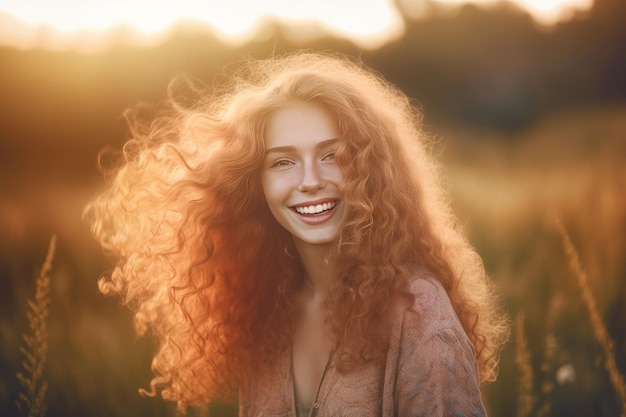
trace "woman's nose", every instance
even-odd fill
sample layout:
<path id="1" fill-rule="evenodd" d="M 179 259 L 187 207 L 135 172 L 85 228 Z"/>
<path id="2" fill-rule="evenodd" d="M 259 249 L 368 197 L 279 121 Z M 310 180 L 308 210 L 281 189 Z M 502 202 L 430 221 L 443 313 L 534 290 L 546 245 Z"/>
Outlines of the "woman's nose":
<path id="1" fill-rule="evenodd" d="M 318 165 L 314 163 L 305 163 L 303 167 L 303 171 L 301 181 L 298 187 L 298 191 L 307 192 L 314 191 L 324 187 L 326 183 Z"/>

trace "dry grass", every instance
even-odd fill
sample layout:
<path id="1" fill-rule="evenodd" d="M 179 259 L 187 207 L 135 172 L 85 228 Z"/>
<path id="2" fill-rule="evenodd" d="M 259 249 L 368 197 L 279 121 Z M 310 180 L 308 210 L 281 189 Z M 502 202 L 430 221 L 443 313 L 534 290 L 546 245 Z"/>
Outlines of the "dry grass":
<path id="1" fill-rule="evenodd" d="M 534 373 L 532 368 L 530 355 L 528 347 L 528 341 L 525 334 L 524 325 L 525 319 L 523 313 L 519 312 L 516 317 L 515 361 L 520 373 L 520 377 L 518 383 L 518 390 L 517 413 L 518 417 L 525 417 L 529 416 L 535 405 L 536 399 L 533 394 L 533 385 Z"/>
<path id="2" fill-rule="evenodd" d="M 562 238 L 563 246 L 569 262 L 569 267 L 574 274 L 585 306 L 589 315 L 593 329 L 594 336 L 601 346 L 603 351 L 605 368 L 609 375 L 612 384 L 620 400 L 622 407 L 622 417 L 626 417 L 626 385 L 623 377 L 618 370 L 615 358 L 614 342 L 608 333 L 598 311 L 595 300 L 588 283 L 587 275 L 581 264 L 578 254 L 568 234 L 563 225 L 559 221 L 558 226 Z"/>
<path id="3" fill-rule="evenodd" d="M 626 185 L 626 107 L 574 113 L 550 119 L 517 137 L 508 137 L 470 132 L 441 132 L 447 140 L 444 159 L 452 193 L 454 207 L 513 315 L 518 311 L 515 342 L 503 353 L 499 382 L 485 390 L 490 415 L 546 416 L 551 415 L 585 415 L 618 416 L 624 406 L 623 363 L 626 330 L 622 320 L 626 265 L 626 196 L 624 192 Z M 554 229 L 554 213 L 558 213 L 569 231 L 567 239 L 568 253 L 564 255 L 562 237 Z M 560 372 L 565 369 L 570 372 L 565 379 Z M 608 327 L 600 318 L 605 316 Z"/>
<path id="4" fill-rule="evenodd" d="M 549 399 L 553 392 L 554 388 L 553 362 L 557 347 L 557 343 L 556 339 L 552 333 L 550 333 L 545 337 L 544 358 L 540 367 L 542 377 L 542 381 L 540 387 L 540 395 L 543 400 L 538 405 L 537 415 L 540 417 L 549 416 L 551 409 L 551 402 L 544 399 Z"/>
<path id="5" fill-rule="evenodd" d="M 48 385 L 44 377 L 44 369 L 48 347 L 48 327 L 47 323 L 49 314 L 50 296 L 50 278 L 49 274 L 51 270 L 56 248 L 56 236 L 52 236 L 46 258 L 39 275 L 36 280 L 36 289 L 34 299 L 28 301 L 27 317 L 29 322 L 29 333 L 23 335 L 23 345 L 19 348 L 24 357 L 22 362 L 23 372 L 18 372 L 17 377 L 22 387 L 23 391 L 18 394 L 16 404 L 20 412 L 29 417 L 44 417 L 47 411 L 46 396 Z"/>

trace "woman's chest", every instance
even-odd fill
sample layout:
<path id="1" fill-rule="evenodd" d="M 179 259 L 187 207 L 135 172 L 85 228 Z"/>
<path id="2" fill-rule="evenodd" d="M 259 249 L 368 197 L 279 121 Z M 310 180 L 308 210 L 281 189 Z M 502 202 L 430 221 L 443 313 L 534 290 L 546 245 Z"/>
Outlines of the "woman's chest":
<path id="1" fill-rule="evenodd" d="M 313 416 L 349 416 L 382 415 L 382 403 L 385 380 L 385 364 L 366 364 L 351 372 L 341 374 L 336 368 L 331 359 L 321 377 L 316 391 L 310 403 Z M 295 397 L 294 370 L 289 362 L 290 352 L 286 352 L 283 359 L 265 374 L 247 387 L 240 399 L 240 416 L 248 416 L 295 417 Z"/>
<path id="2" fill-rule="evenodd" d="M 291 373 L 293 381 L 295 401 L 297 405 L 311 405 L 316 397 L 326 370 L 327 372 L 331 346 L 331 342 L 324 329 L 323 324 L 313 321 L 302 323 L 295 333 L 292 347 L 291 358 Z"/>

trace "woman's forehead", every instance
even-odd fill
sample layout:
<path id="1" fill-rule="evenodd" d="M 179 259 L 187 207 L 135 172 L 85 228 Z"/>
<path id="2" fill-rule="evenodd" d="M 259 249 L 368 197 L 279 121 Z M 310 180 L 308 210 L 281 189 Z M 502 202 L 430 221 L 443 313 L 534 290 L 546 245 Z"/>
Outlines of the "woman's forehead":
<path id="1" fill-rule="evenodd" d="M 336 138 L 340 136 L 335 122 L 328 111 L 316 104 L 300 102 L 297 102 L 278 109 L 272 113 L 266 122 L 264 136 L 266 148 L 269 149 L 278 147 L 314 145 L 318 142 Z"/>

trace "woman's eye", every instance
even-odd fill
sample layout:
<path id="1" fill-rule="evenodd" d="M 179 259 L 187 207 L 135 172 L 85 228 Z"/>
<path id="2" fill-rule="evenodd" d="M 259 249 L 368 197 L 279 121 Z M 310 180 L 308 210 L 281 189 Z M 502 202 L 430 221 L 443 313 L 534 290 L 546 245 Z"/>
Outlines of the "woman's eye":
<path id="1" fill-rule="evenodd" d="M 332 152 L 327 154 L 321 159 L 325 161 L 330 160 L 334 160 L 335 158 L 335 152 Z"/>
<path id="2" fill-rule="evenodd" d="M 291 161 L 282 159 L 284 160 L 278 160 L 271 164 L 272 169 L 273 168 L 278 167 L 282 167 L 287 166 L 291 164 Z"/>

